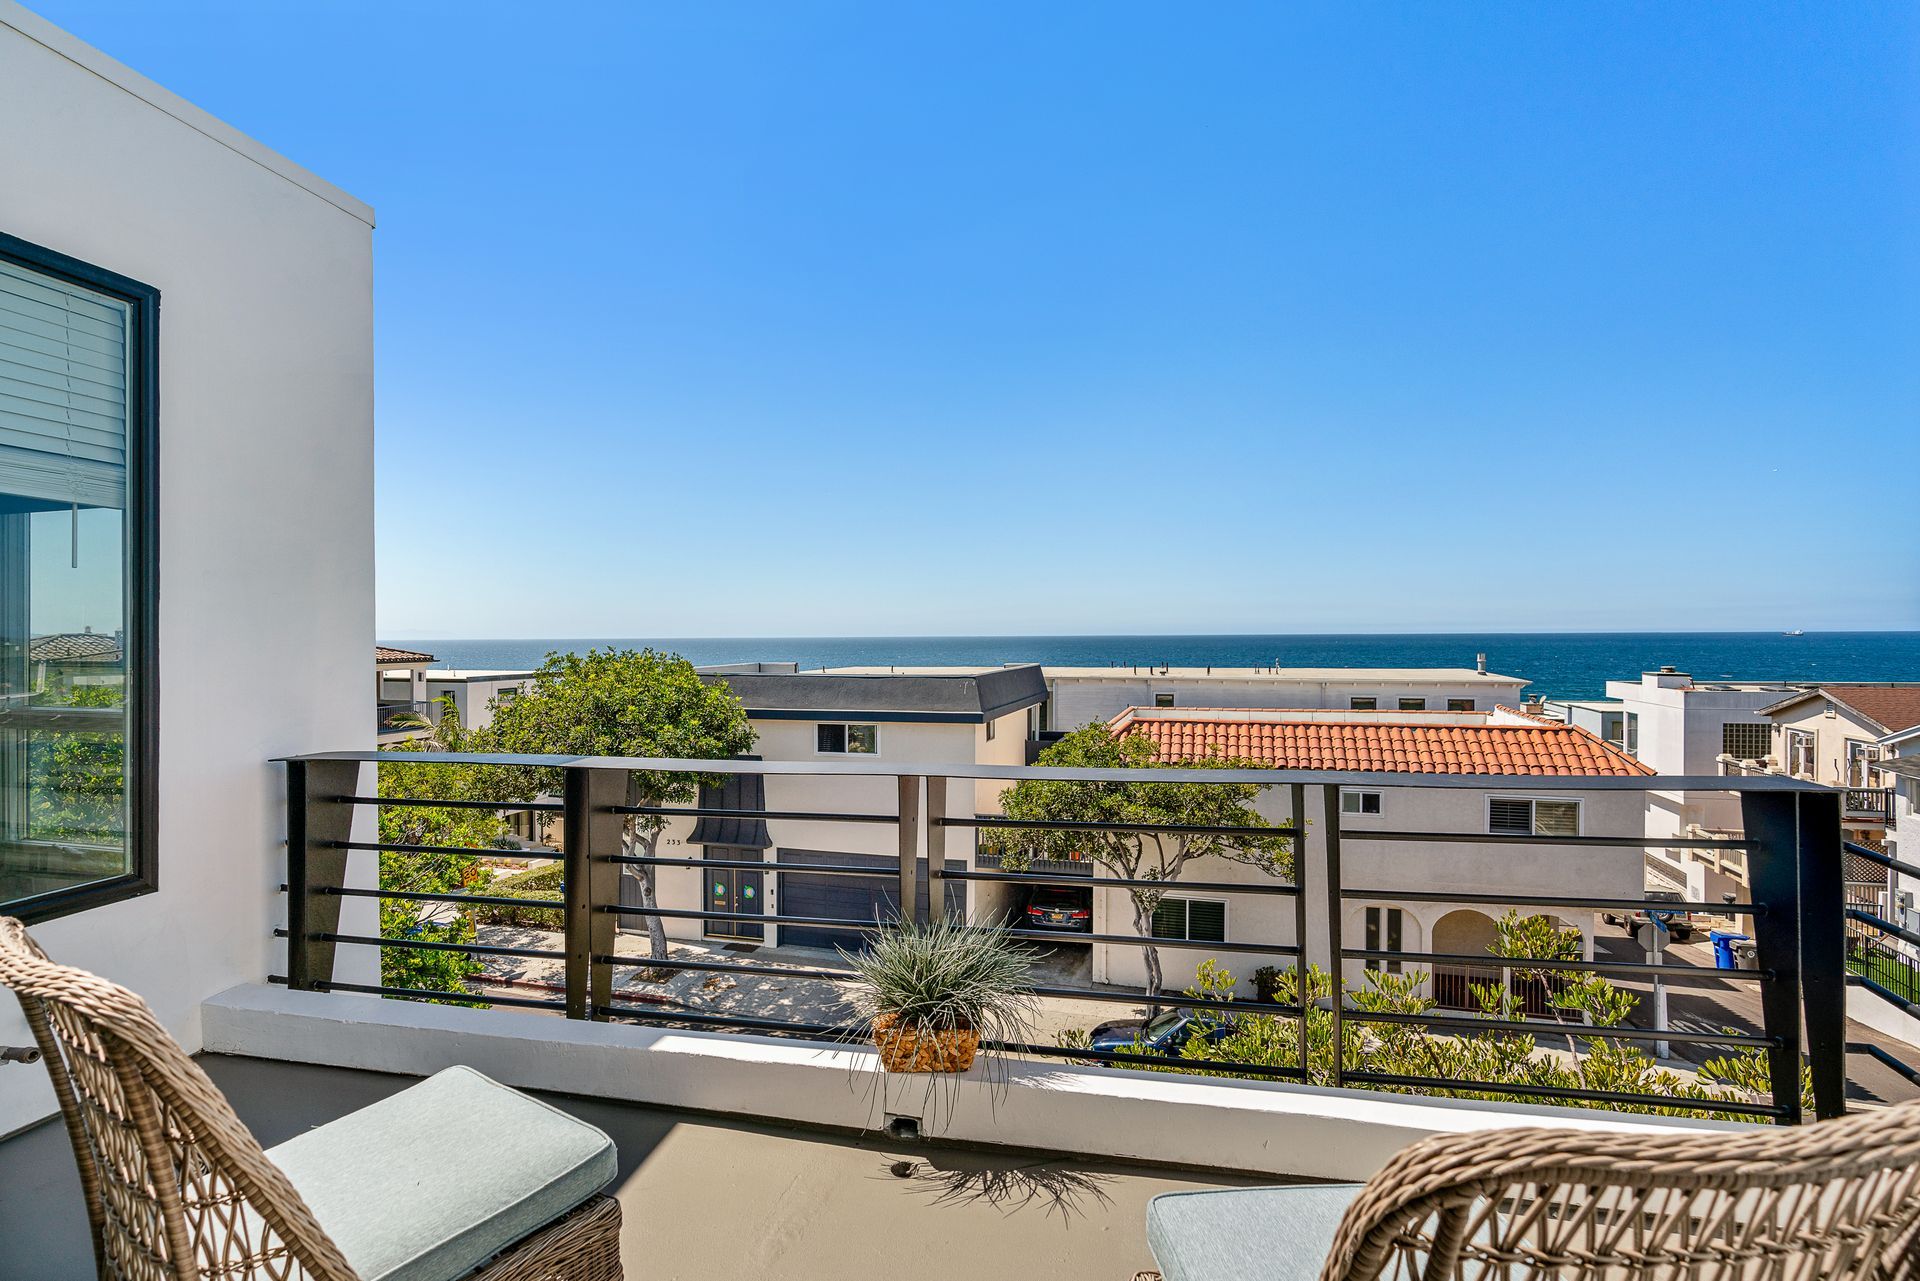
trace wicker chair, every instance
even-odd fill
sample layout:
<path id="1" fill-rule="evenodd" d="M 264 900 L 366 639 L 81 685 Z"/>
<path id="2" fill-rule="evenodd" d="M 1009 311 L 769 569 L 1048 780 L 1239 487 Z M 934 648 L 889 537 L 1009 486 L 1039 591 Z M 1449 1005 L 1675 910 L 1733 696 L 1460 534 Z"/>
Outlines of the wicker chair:
<path id="1" fill-rule="evenodd" d="M 1408 1147 L 1368 1183 L 1166 1194 L 1149 1206 L 1149 1239 L 1167 1281 L 1236 1281 L 1240 1278 L 1371 1281 L 1381 1278 L 1466 1281 L 1550 1278 L 1569 1281 L 1911 1281 L 1920 1276 L 1920 1103 L 1805 1126 L 1727 1134 L 1607 1132 L 1533 1128 L 1432 1137 Z"/>
<path id="2" fill-rule="evenodd" d="M 16 919 L 0 918 L 0 983 L 16 994 L 49 1071 L 79 1167 L 100 1277 L 120 1281 L 199 1281 L 203 1278 L 315 1278 L 321 1281 L 370 1281 L 339 1241 L 346 1216 L 337 1215 L 331 1234 L 293 1179 L 264 1152 L 208 1077 L 163 1030 L 139 996 L 89 973 L 50 962 Z M 525 1135 L 569 1125 L 606 1143 L 602 1169 L 578 1171 L 574 1180 L 597 1179 L 558 1219 L 520 1229 L 516 1240 L 486 1245 L 487 1222 L 471 1225 L 457 1247 L 487 1251 L 451 1273 L 495 1281 L 621 1281 L 618 1203 L 598 1192 L 612 1172 L 611 1144 L 602 1134 L 465 1069 L 453 1069 L 354 1116 L 373 1119 L 360 1136 L 385 1126 L 376 1113 L 447 1077 L 449 1088 L 470 1091 L 450 1101 L 464 1106 L 477 1090 L 526 1116 Z M 447 1275 L 433 1271 L 447 1256 L 416 1253 L 396 1267 L 381 1259 L 375 1275 L 411 1280 Z M 466 1195 L 437 1152 L 417 1153 L 419 1180 L 454 1180 L 448 1199 Z M 325 1126 L 274 1151 L 278 1154 L 305 1143 L 308 1165 Z M 512 1135 L 486 1139 L 508 1151 Z M 398 1205 L 388 1217 L 421 1217 Z M 387 1241 L 386 1255 L 414 1248 Z M 436 1134 L 451 1128 L 436 1115 Z"/>

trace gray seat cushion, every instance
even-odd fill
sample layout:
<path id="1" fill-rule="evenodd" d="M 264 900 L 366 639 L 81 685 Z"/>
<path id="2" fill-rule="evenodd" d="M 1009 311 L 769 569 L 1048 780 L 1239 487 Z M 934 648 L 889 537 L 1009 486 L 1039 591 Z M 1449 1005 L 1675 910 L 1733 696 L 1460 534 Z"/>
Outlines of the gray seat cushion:
<path id="1" fill-rule="evenodd" d="M 452 1281 L 518 1240 L 576 1207 L 612 1182 L 616 1166 L 614 1144 L 602 1131 L 471 1070 L 454 1066 L 404 1091 L 270 1149 L 267 1154 L 285 1173 L 363 1281 Z"/>
<path id="2" fill-rule="evenodd" d="M 1147 1209 L 1147 1240 L 1166 1281 L 1311 1281 L 1318 1276 L 1343 1216 L 1364 1185 L 1338 1184 L 1167 1193 L 1152 1198 Z"/>

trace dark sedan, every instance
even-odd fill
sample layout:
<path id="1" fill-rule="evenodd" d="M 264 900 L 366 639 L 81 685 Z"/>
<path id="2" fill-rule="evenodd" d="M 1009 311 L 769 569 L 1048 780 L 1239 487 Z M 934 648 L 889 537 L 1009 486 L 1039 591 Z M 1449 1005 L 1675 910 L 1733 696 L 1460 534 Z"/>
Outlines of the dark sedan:
<path id="1" fill-rule="evenodd" d="M 1090 890 L 1062 887 L 1042 887 L 1033 891 L 1025 911 L 1025 929 L 1085 933 L 1092 931 Z"/>
<path id="2" fill-rule="evenodd" d="M 1090 1048 L 1110 1052 L 1141 1052 L 1176 1056 L 1193 1037 L 1198 1036 L 1207 1042 L 1217 1044 L 1234 1030 L 1230 1021 L 1206 1011 L 1186 1009 L 1166 1010 L 1151 1020 L 1128 1020 L 1108 1022 L 1095 1027 L 1090 1034 Z"/>

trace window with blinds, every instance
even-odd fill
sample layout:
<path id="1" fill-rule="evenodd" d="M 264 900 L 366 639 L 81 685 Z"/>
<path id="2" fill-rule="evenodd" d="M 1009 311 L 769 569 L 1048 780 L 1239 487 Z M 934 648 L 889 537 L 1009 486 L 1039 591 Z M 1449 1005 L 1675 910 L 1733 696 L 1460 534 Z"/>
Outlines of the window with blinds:
<path id="1" fill-rule="evenodd" d="M 1153 921 L 1153 936 L 1157 938 L 1212 942 L 1225 942 L 1226 903 L 1220 900 L 1173 898 L 1164 898 L 1156 909 Z"/>
<path id="2" fill-rule="evenodd" d="M 1489 832 L 1494 834 L 1556 836 L 1577 836 L 1580 830 L 1580 802 L 1573 800 L 1555 800 L 1526 798 L 1492 797 L 1488 801 Z"/>
<path id="3" fill-rule="evenodd" d="M 0 236 L 0 911 L 37 919 L 151 888 L 150 835 L 136 840 L 131 810 L 135 699 L 129 612 L 145 637 L 152 606 L 146 573 L 133 573 L 132 442 L 151 438 L 135 429 L 141 355 L 141 326 L 152 322 L 151 291 L 132 282 L 115 292 L 116 278 Z"/>

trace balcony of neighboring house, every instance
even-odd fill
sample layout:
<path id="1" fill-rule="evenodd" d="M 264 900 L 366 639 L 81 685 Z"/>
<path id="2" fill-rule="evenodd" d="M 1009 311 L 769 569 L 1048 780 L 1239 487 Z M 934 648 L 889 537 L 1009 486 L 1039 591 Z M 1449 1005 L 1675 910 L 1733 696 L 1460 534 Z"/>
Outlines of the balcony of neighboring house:
<path id="1" fill-rule="evenodd" d="M 376 703 L 376 739 L 382 746 L 426 736 L 432 731 L 433 704 L 429 699 Z"/>

